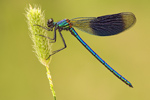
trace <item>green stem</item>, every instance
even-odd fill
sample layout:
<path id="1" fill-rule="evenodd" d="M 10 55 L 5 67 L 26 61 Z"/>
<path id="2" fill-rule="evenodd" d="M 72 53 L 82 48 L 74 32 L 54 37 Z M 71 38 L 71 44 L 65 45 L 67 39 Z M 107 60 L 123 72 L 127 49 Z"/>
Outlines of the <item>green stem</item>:
<path id="1" fill-rule="evenodd" d="M 53 84 L 52 79 L 50 73 L 49 66 L 46 66 L 47 73 L 47 77 L 49 81 L 50 88 L 52 92 L 52 94 L 54 98 L 54 100 L 56 100 L 56 96 L 55 92 L 53 88 Z"/>

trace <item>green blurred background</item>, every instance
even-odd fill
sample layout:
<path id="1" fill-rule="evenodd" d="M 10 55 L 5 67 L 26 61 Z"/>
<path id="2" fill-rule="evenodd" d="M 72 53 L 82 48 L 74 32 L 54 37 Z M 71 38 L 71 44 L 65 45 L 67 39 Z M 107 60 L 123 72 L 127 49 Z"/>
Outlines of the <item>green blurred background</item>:
<path id="1" fill-rule="evenodd" d="M 57 100 L 150 100 L 150 79 L 149 81 L 150 73 L 150 27 L 150 0 L 8 0 L 1 0 L 0 3 L 0 50 L 0 100 L 53 100 L 53 98 L 49 86 L 48 80 L 46 76 L 46 70 L 44 66 L 40 63 L 36 57 L 32 47 L 33 44 L 29 36 L 29 32 L 26 21 L 25 15 L 25 9 L 28 7 L 29 3 L 33 6 L 35 4 L 40 5 L 45 12 L 46 19 L 53 18 L 55 22 L 61 20 L 65 18 L 86 17 L 93 17 L 122 12 L 133 12 L 137 18 L 137 22 L 133 27 L 126 31 L 120 34 L 114 36 L 104 37 L 100 37 L 87 34 L 76 29 L 79 34 L 88 45 L 117 71 L 126 78 L 133 84 L 134 88 L 129 87 L 117 78 L 111 73 L 99 62 L 69 33 L 71 32 L 64 31 L 62 32 L 64 37 L 67 44 L 67 49 L 64 50 L 53 56 L 50 66 L 50 69 L 53 81 L 55 91 L 56 91 Z M 54 48 L 61 48 L 62 44 L 58 37 L 58 40 Z"/>

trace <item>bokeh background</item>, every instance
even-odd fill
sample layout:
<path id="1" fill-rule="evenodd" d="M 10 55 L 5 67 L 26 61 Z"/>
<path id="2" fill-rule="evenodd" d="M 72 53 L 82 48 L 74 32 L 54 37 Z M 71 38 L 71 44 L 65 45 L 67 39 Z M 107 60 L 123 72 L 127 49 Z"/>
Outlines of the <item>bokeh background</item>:
<path id="1" fill-rule="evenodd" d="M 29 32 L 25 16 L 25 10 L 30 3 L 32 6 L 36 4 L 40 6 L 45 12 L 46 19 L 52 18 L 56 21 L 59 21 L 65 18 L 71 19 L 77 17 L 93 17 L 122 12 L 133 12 L 137 18 L 137 22 L 133 27 L 126 31 L 120 34 L 114 36 L 104 37 L 100 37 L 87 34 L 76 29 L 76 30 L 86 43 L 109 64 L 117 71 L 126 78 L 133 84 L 134 88 L 129 87 L 117 78 L 111 73 L 99 62 L 69 33 L 71 32 L 64 31 L 62 32 L 68 47 L 64 50 L 53 56 L 52 60 L 50 64 L 50 69 L 57 98 L 57 100 L 150 100 L 150 95 L 149 97 L 150 89 L 150 26 L 150 0 L 8 0 L 1 0 L 0 3 L 0 100 L 53 100 L 53 98 L 49 86 L 48 80 L 46 76 L 46 70 L 44 66 L 40 63 L 36 57 L 32 47 L 33 44 L 29 36 Z M 58 42 L 54 44 L 54 48 L 61 48 L 62 44 L 59 37 L 57 38 Z"/>

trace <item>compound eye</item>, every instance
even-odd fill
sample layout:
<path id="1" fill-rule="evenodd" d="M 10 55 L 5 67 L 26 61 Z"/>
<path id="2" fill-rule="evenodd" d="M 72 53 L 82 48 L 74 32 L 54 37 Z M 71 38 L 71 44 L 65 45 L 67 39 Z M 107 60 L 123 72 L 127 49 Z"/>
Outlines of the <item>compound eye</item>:
<path id="1" fill-rule="evenodd" d="M 53 19 L 52 18 L 48 20 L 49 23 L 53 23 Z"/>
<path id="2" fill-rule="evenodd" d="M 53 19 L 51 18 L 52 19 L 48 19 L 47 24 L 48 28 L 49 27 L 53 25 Z"/>

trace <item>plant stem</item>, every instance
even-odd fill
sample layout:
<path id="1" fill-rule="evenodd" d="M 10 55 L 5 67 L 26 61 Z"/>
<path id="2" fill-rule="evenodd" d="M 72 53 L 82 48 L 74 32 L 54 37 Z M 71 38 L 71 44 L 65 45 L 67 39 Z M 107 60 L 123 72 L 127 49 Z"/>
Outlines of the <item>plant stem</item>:
<path id="1" fill-rule="evenodd" d="M 56 100 L 56 96 L 55 92 L 53 88 L 53 84 L 52 79 L 50 73 L 49 66 L 46 66 L 47 73 L 47 77 L 49 81 L 50 88 L 52 92 L 52 94 L 54 98 L 54 100 Z"/>

